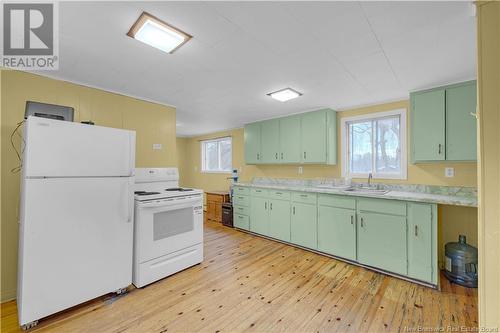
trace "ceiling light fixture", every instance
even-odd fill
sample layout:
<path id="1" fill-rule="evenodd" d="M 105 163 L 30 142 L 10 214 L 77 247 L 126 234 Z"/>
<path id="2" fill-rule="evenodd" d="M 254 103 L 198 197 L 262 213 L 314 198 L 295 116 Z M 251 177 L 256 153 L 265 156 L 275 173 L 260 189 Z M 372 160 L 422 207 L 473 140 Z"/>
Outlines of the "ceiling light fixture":
<path id="1" fill-rule="evenodd" d="M 299 92 L 290 88 L 286 88 L 270 93 L 266 94 L 276 100 L 283 102 L 296 98 L 302 95 L 303 94 Z"/>
<path id="2" fill-rule="evenodd" d="M 192 36 L 172 26 L 145 12 L 144 11 L 133 25 L 127 34 L 129 36 L 144 43 L 168 53 L 172 53 L 192 38 Z"/>

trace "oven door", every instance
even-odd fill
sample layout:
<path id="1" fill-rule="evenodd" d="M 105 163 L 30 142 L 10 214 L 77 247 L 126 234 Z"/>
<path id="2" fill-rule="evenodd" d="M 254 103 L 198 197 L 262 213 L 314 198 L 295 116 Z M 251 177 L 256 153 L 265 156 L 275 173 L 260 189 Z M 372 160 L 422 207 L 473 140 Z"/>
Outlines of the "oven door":
<path id="1" fill-rule="evenodd" d="M 139 263 L 145 262 L 203 242 L 203 224 L 202 201 L 201 195 L 193 196 L 148 202 L 138 203 L 136 211 L 134 242 L 134 251 L 135 261 Z"/>

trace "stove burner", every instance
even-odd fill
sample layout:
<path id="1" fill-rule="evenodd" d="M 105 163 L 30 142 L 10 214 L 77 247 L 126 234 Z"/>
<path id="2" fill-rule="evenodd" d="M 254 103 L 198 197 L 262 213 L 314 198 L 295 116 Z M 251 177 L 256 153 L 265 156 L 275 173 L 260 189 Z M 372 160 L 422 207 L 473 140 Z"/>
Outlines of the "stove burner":
<path id="1" fill-rule="evenodd" d="M 167 188 L 166 191 L 177 191 L 182 192 L 193 191 L 193 189 L 187 188 Z"/>
<path id="2" fill-rule="evenodd" d="M 160 192 L 154 192 L 140 191 L 136 191 L 133 193 L 140 196 L 151 195 L 160 194 Z"/>

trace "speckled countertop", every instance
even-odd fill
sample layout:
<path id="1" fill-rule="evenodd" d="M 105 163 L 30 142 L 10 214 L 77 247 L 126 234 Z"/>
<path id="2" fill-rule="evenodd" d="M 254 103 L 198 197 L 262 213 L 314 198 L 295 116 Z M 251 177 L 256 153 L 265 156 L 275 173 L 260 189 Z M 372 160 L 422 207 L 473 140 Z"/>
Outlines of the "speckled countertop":
<path id="1" fill-rule="evenodd" d="M 449 205 L 473 207 L 477 207 L 477 189 L 472 187 L 456 187 L 427 185 L 405 184 L 376 184 L 379 189 L 388 190 L 386 194 L 359 192 L 355 192 L 345 191 L 346 186 L 338 179 L 317 179 L 307 180 L 264 178 L 255 178 L 250 182 L 238 182 L 236 185 L 248 187 L 254 187 L 284 190 L 331 194 L 336 194 L 349 196 L 378 198 L 442 204 Z M 352 183 L 353 187 L 365 186 L 368 184 L 360 183 Z"/>

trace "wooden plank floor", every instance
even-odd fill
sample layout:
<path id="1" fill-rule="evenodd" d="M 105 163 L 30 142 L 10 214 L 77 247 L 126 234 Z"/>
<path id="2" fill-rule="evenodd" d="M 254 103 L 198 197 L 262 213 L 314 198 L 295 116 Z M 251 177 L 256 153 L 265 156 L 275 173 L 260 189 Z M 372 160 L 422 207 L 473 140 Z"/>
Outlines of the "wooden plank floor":
<path id="1" fill-rule="evenodd" d="M 106 296 L 43 320 L 33 331 L 40 332 L 262 332 L 408 332 L 419 327 L 448 328 L 477 327 L 477 290 L 451 285 L 442 277 L 442 291 L 437 291 L 286 245 L 229 229 L 213 222 L 206 222 L 205 227 L 205 259 L 203 263 L 167 278 L 142 289 L 134 289 L 126 295 L 119 297 Z M 2 304 L 1 323 L 2 332 L 18 332 L 16 305 L 13 301 Z"/>

